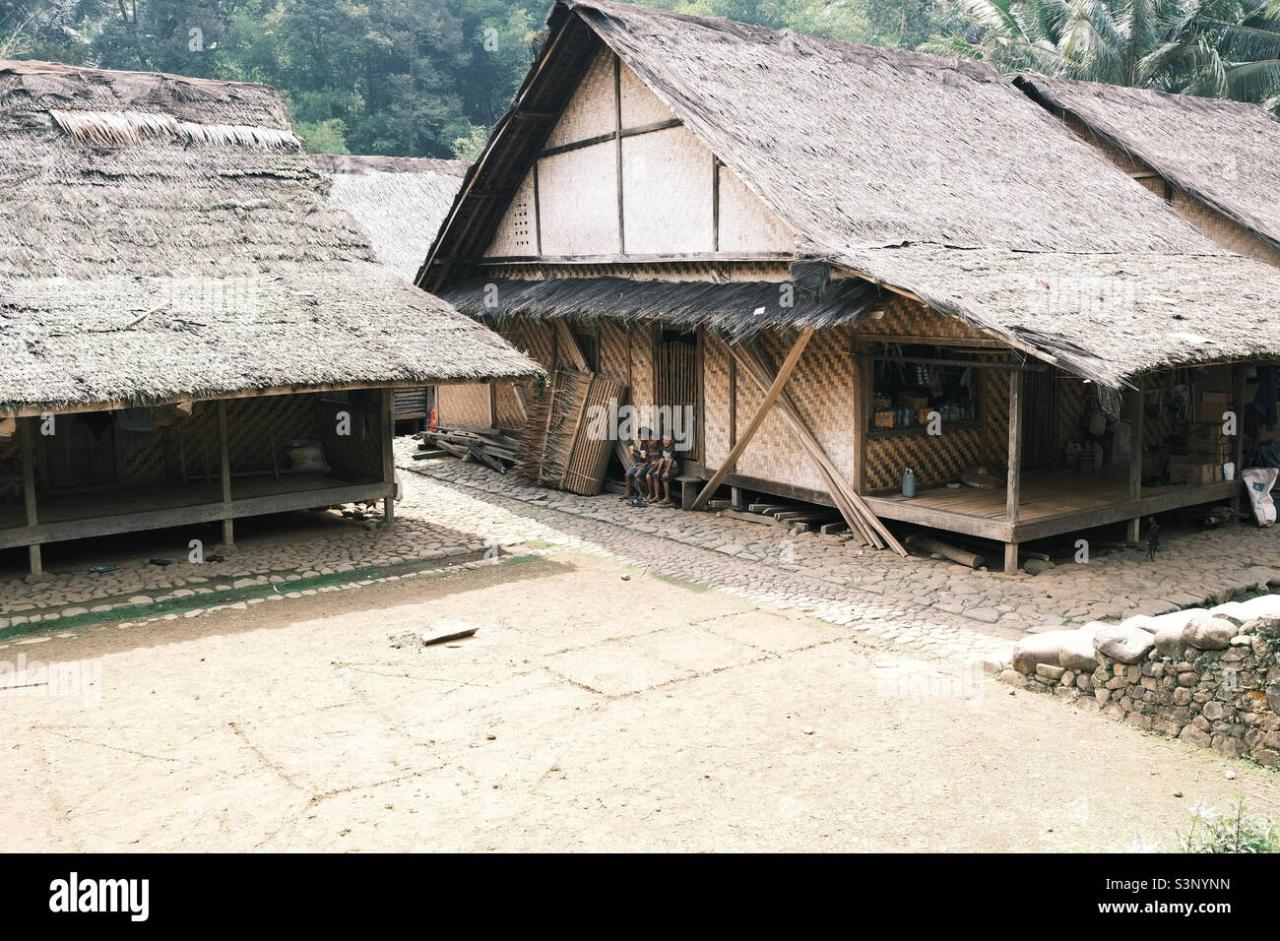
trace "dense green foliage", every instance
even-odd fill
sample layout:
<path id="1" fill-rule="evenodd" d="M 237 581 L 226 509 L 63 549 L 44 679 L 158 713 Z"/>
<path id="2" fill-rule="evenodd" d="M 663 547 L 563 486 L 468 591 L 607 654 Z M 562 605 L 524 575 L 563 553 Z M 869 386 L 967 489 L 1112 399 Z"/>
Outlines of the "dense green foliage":
<path id="1" fill-rule="evenodd" d="M 285 93 L 300 133 L 316 152 L 475 157 L 523 77 L 539 40 L 550 0 L 0 0 L 0 58 L 37 58 L 109 68 L 154 70 L 271 84 Z M 852 41 L 916 49 L 923 44 L 982 59 L 1006 69 L 1023 68 L 1261 101 L 1280 93 L 1280 0 L 641 0 L 652 5 Z"/>
<path id="2" fill-rule="evenodd" d="M 529 64 L 544 25 L 550 0 L 0 0 L 0 58 L 37 58 L 109 68 L 157 70 L 215 78 L 265 82 L 285 93 L 299 130 L 314 151 L 474 157 L 489 129 L 508 105 Z M 693 3 L 657 0 L 656 5 L 853 40 L 911 47 L 956 25 L 943 12 L 950 0 L 699 0 Z"/>
<path id="3" fill-rule="evenodd" d="M 1280 108 L 1280 0 L 961 0 L 977 28 L 925 44 L 928 50 L 984 59 L 1006 71 L 1030 70 L 1052 75 L 1261 103 L 1273 109 Z"/>

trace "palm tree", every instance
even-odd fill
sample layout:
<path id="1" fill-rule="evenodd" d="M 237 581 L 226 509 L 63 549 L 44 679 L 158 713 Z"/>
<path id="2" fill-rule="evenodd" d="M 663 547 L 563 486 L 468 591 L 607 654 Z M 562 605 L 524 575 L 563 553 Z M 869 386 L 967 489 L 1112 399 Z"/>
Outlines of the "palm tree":
<path id="1" fill-rule="evenodd" d="M 935 38 L 922 47 L 929 51 L 984 60 L 1005 71 L 1033 71 L 1051 75 L 1261 103 L 1280 114 L 1280 0 L 963 0 L 962 4 L 973 24 L 969 33 Z"/>

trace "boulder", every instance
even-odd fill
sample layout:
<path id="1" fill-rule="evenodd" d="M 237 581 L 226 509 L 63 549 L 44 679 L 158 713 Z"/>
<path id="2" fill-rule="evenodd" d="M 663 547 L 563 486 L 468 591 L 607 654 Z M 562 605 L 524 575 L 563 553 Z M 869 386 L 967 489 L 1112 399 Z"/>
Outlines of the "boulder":
<path id="1" fill-rule="evenodd" d="M 1037 665 L 1043 663 L 1055 666 L 1059 665 L 1061 651 L 1064 641 L 1075 632 L 1070 630 L 1055 630 L 1026 636 L 1017 641 L 1013 648 L 1012 667 L 1023 675 L 1033 673 Z"/>
<path id="2" fill-rule="evenodd" d="M 1067 632 L 1061 643 L 1059 654 L 1059 665 L 1064 668 L 1076 671 L 1092 671 L 1098 666 L 1093 640 L 1096 632 L 1081 630 Z"/>
<path id="3" fill-rule="evenodd" d="M 1168 659 L 1179 660 L 1183 659 L 1187 644 L 1183 640 L 1183 632 L 1185 625 L 1171 623 L 1160 628 L 1155 635 L 1155 647 L 1160 657 Z"/>
<path id="4" fill-rule="evenodd" d="M 1247 612 L 1249 620 L 1262 618 L 1271 619 L 1280 619 L 1280 595 L 1272 594 L 1266 594 L 1240 603 L 1241 607 Z"/>
<path id="5" fill-rule="evenodd" d="M 1144 629 L 1156 633 L 1167 627 L 1176 626 L 1180 632 L 1191 620 L 1199 616 L 1208 614 L 1207 610 L 1202 608 L 1189 608 L 1161 615 L 1145 618 Z"/>
<path id="6" fill-rule="evenodd" d="M 1210 609 L 1209 614 L 1214 617 L 1230 621 L 1238 627 L 1257 616 L 1250 614 L 1250 610 L 1244 603 L 1232 601 L 1217 605 Z"/>
<path id="7" fill-rule="evenodd" d="M 1146 657 L 1155 644 L 1155 638 L 1153 634 L 1144 629 L 1126 624 L 1110 625 L 1097 632 L 1093 639 L 1094 648 L 1099 653 L 1125 664 L 1136 664 Z"/>
<path id="8" fill-rule="evenodd" d="M 1220 650 L 1228 647 L 1232 638 L 1237 635 L 1238 625 L 1229 620 L 1205 614 L 1192 619 L 1182 631 L 1182 642 L 1202 650 Z"/>

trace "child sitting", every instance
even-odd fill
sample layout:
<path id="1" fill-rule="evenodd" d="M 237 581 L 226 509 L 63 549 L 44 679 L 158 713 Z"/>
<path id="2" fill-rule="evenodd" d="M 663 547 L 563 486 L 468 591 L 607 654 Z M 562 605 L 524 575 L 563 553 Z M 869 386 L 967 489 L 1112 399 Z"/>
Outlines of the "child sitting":
<path id="1" fill-rule="evenodd" d="M 669 434 L 663 437 L 654 468 L 650 473 L 652 500 L 659 505 L 672 506 L 671 493 L 671 480 L 679 476 L 680 460 L 674 448 L 674 440 Z"/>
<path id="2" fill-rule="evenodd" d="M 637 440 L 632 442 L 628 448 L 632 463 L 626 470 L 624 500 L 630 500 L 645 495 L 647 476 L 656 455 L 652 447 L 651 432 L 647 429 L 641 429 Z"/>

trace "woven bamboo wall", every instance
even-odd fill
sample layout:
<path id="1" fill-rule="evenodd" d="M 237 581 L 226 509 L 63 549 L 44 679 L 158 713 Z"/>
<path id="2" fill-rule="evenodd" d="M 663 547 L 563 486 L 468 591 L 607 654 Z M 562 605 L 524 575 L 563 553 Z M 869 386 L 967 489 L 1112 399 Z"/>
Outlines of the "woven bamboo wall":
<path id="1" fill-rule="evenodd" d="M 1209 238 L 1228 249 L 1257 259 L 1280 268 L 1280 250 L 1255 234 L 1197 199 L 1175 189 L 1171 203 L 1175 210 Z"/>
<path id="2" fill-rule="evenodd" d="M 853 464 L 852 422 L 855 366 L 846 329 L 835 329 L 815 333 L 786 387 L 799 413 L 844 477 L 852 480 Z M 825 492 L 826 482 L 780 415 L 772 410 L 737 462 L 737 474 Z M 737 411 L 741 427 L 755 414 L 764 395 L 748 377 L 740 373 L 737 384 Z M 795 338 L 794 332 L 767 331 L 759 342 L 774 368 L 782 362 Z M 727 411 L 727 378 L 719 378 L 706 382 L 707 410 Z M 714 424 L 708 414 L 707 425 Z"/>
<path id="3" fill-rule="evenodd" d="M 448 384 L 439 386 L 437 390 L 437 408 L 439 425 L 450 428 L 485 428 L 493 426 L 493 420 L 490 384 Z"/>
<path id="4" fill-rule="evenodd" d="M 284 444 L 293 439 L 318 439 L 316 395 L 280 395 L 256 398 L 228 400 L 226 408 L 232 474 L 268 470 L 273 468 L 273 453 L 278 455 Z M 188 477 L 220 475 L 220 454 L 217 406 L 214 402 L 194 403 L 192 414 L 154 432 L 148 445 L 129 456 L 123 463 L 123 477 L 126 482 L 181 479 L 184 460 Z"/>
<path id="5" fill-rule="evenodd" d="M 953 318 L 941 315 L 915 301 L 895 295 L 888 298 L 882 305 L 882 316 L 865 318 L 854 329 L 854 335 L 898 335 L 906 337 L 921 337 L 951 339 L 983 339 L 986 335 L 977 329 Z"/>
<path id="6" fill-rule="evenodd" d="M 628 396 L 631 383 L 630 340 L 630 332 L 627 327 L 612 320 L 601 319 L 599 323 L 599 356 L 598 373 L 625 386 L 624 394 Z"/>
<path id="7" fill-rule="evenodd" d="M 732 447 L 731 430 L 730 382 L 731 359 L 721 342 L 707 336 L 703 346 L 704 432 L 702 447 L 704 465 L 710 468 L 719 468 Z M 738 415 L 739 426 L 750 419 L 750 415 Z M 748 382 L 750 378 L 740 377 Z"/>

